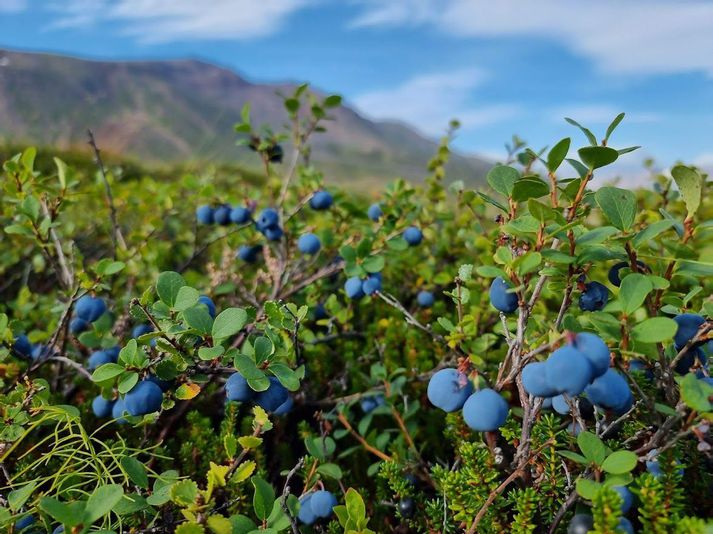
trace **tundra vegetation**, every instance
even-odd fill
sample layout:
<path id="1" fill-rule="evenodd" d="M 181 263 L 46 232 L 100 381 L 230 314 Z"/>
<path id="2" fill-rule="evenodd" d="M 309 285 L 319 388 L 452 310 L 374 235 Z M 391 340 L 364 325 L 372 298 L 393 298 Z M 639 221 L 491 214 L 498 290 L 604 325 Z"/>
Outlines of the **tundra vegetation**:
<path id="1" fill-rule="evenodd" d="M 236 129 L 238 143 L 249 145 L 265 170 L 261 180 L 217 173 L 210 166 L 162 180 L 103 163 L 95 144 L 96 170 L 37 155 L 35 148 L 23 149 L 3 163 L 0 259 L 0 529 L 10 532 L 260 533 L 264 532 L 695 533 L 710 532 L 713 486 L 710 425 L 713 413 L 708 361 L 713 351 L 713 196 L 705 173 L 681 163 L 661 174 L 651 171 L 651 188 L 634 191 L 602 183 L 601 170 L 638 147 L 617 147 L 615 130 L 623 114 L 597 134 L 571 120 L 572 136 L 535 150 L 516 137 L 507 146 L 507 159 L 490 170 L 485 188 L 446 180 L 449 144 L 459 125 L 452 123 L 421 181 L 396 180 L 371 197 L 337 188 L 310 163 L 310 139 L 328 133 L 330 110 L 341 103 L 338 95 L 319 99 L 302 86 L 283 99 L 288 127 L 279 133 L 252 123 L 247 105 Z"/>

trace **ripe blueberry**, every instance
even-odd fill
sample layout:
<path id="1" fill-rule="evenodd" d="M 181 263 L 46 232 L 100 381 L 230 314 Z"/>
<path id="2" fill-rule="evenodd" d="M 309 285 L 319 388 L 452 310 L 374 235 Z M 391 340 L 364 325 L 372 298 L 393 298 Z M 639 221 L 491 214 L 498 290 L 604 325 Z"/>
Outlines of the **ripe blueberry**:
<path id="1" fill-rule="evenodd" d="M 301 253 L 311 255 L 315 254 L 320 250 L 321 244 L 319 238 L 313 233 L 306 233 L 299 237 L 298 244 L 298 248 Z"/>
<path id="2" fill-rule="evenodd" d="M 423 236 L 422 232 L 418 227 L 414 226 L 409 226 L 403 233 L 403 238 L 405 239 L 409 246 L 414 246 L 418 245 L 422 242 Z"/>
<path id="3" fill-rule="evenodd" d="M 325 210 L 331 207 L 333 203 L 333 199 L 332 195 L 328 192 L 323 190 L 319 190 L 314 193 L 309 202 L 311 208 L 315 210 Z"/>
<path id="4" fill-rule="evenodd" d="M 492 389 L 486 388 L 472 394 L 466 401 L 463 407 L 463 416 L 467 425 L 474 430 L 483 432 L 494 431 L 501 427 L 505 422 L 507 418 L 509 410 L 507 401 L 498 393 Z"/>
<path id="5" fill-rule="evenodd" d="M 466 401 L 473 391 L 473 385 L 465 374 L 460 372 L 456 369 L 450 368 L 440 370 L 433 375 L 429 381 L 427 389 L 427 395 L 430 402 L 435 406 L 447 412 L 452 412 L 462 408 Z"/>
<path id="6" fill-rule="evenodd" d="M 163 393 L 158 385 L 149 380 L 144 380 L 139 382 L 125 395 L 124 400 L 126 410 L 133 416 L 138 416 L 155 412 L 160 411 L 163 398 Z"/>
<path id="7" fill-rule="evenodd" d="M 490 302 L 493 307 L 498 310 L 505 313 L 512 313 L 518 308 L 518 297 L 516 293 L 509 291 L 510 285 L 501 277 L 496 277 L 492 283 L 489 292 Z"/>

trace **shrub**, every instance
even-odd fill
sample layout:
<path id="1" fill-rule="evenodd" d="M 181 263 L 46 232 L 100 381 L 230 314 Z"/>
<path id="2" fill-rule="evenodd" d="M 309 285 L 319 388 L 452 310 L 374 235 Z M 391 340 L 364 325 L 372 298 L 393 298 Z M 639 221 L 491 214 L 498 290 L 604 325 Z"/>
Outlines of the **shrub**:
<path id="1" fill-rule="evenodd" d="M 453 123 L 420 186 L 397 179 L 374 199 L 334 187 L 309 162 L 310 135 L 321 133 L 338 96 L 317 97 L 302 86 L 284 100 L 291 130 L 280 134 L 253 126 L 247 106 L 235 131 L 265 164 L 263 184 L 236 183 L 207 169 L 169 179 L 123 178 L 119 166 L 93 174 L 55 159 L 54 171 L 36 163 L 36 149 L 28 148 L 4 162 L 0 273 L 1 486 L 0 527 L 29 524 L 46 529 L 197 533 L 298 532 L 567 532 L 628 532 L 705 532 L 711 513 L 711 386 L 707 361 L 711 351 L 713 260 L 712 203 L 706 176 L 692 166 L 676 165 L 667 176 L 652 175 L 653 190 L 634 191 L 600 184 L 600 170 L 636 148 L 612 149 L 611 136 L 624 115 L 617 116 L 601 141 L 578 123 L 588 142 L 571 159 L 569 137 L 537 153 L 516 138 L 508 148 L 508 160 L 490 170 L 485 191 L 445 180 Z"/>

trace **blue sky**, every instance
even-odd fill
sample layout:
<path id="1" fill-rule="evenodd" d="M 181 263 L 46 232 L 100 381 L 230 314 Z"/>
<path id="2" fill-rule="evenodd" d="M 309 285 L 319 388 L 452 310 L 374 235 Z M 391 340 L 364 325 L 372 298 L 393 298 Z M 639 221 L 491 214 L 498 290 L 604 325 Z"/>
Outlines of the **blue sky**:
<path id="1" fill-rule="evenodd" d="M 348 102 L 372 118 L 403 120 L 429 136 L 438 136 L 452 116 L 464 123 L 456 145 L 462 151 L 496 156 L 503 153 L 503 144 L 515 132 L 537 148 L 569 135 L 582 144 L 583 137 L 562 119 L 569 115 L 600 133 L 617 112 L 626 110 L 628 117 L 613 137 L 612 146 L 642 145 L 645 149 L 630 155 L 622 168 L 636 169 L 645 156 L 652 155 L 664 166 L 680 159 L 713 168 L 713 1 L 615 0 L 501 0 L 497 2 L 475 0 L 0 0 L 0 46 L 20 49 L 50 51 L 94 58 L 125 59 L 196 57 L 227 66 L 255 81 L 307 81 L 322 89 L 342 94 Z"/>

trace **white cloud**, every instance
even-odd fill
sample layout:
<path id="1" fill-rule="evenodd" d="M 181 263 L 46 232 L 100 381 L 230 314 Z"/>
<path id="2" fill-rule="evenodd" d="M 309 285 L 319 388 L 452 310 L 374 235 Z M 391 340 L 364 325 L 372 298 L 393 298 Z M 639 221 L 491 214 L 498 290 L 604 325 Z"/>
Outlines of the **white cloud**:
<path id="1" fill-rule="evenodd" d="M 487 37 L 532 36 L 558 41 L 576 52 L 592 59 L 602 70 L 619 73 L 662 73 L 702 71 L 713 77 L 713 33 L 710 28 L 713 17 L 713 3 L 702 0 L 602 0 L 595 2 L 577 2 L 570 0 L 502 0 L 495 2 L 488 0 L 401 0 L 396 7 L 382 0 L 355 0 L 364 8 L 351 25 L 356 27 L 433 25 L 442 32 L 464 37 Z"/>
<path id="2" fill-rule="evenodd" d="M 567 116 L 586 126 L 589 124 L 604 125 L 608 125 L 622 110 L 607 104 L 573 104 L 558 107 L 547 112 L 553 121 L 560 122 Z M 627 124 L 642 124 L 655 123 L 661 121 L 662 117 L 659 113 L 651 112 L 631 112 L 627 111 L 624 121 Z"/>
<path id="3" fill-rule="evenodd" d="M 119 22 L 124 31 L 144 42 L 169 42 L 182 40 L 235 39 L 250 39 L 269 35 L 278 30 L 290 15 L 316 1 L 311 0 L 214 0 L 207 2 L 192 0 L 66 0 L 53 6 L 60 16 L 52 25 L 58 27 L 73 27 L 90 25 L 100 21 Z"/>
<path id="4" fill-rule="evenodd" d="M 352 100 L 367 115 L 376 119 L 390 119 L 403 121 L 413 125 L 425 134 L 438 135 L 446 129 L 449 120 L 456 118 L 460 120 L 463 130 L 475 129 L 514 116 L 517 112 L 517 107 L 509 104 L 488 105 L 481 108 L 470 104 L 474 90 L 487 78 L 486 74 L 476 69 L 464 69 L 453 71 L 420 75 L 409 79 L 395 87 L 363 93 Z"/>
<path id="5" fill-rule="evenodd" d="M 27 6 L 26 0 L 0 0 L 0 13 L 14 13 L 21 12 L 25 10 Z"/>

